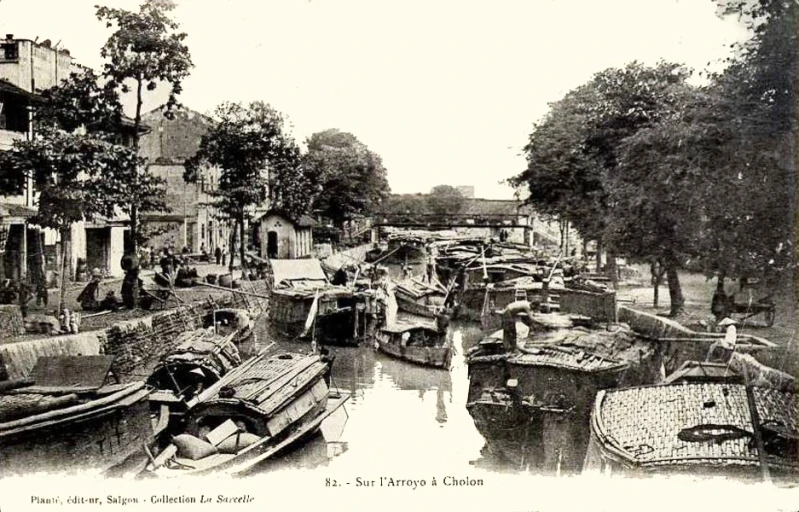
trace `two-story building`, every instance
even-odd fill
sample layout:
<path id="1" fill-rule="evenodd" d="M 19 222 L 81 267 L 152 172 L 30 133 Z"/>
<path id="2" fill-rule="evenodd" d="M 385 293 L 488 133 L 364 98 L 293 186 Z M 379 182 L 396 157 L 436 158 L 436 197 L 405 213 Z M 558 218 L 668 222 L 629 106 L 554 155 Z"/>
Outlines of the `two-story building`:
<path id="1" fill-rule="evenodd" d="M 41 42 L 16 38 L 8 33 L 0 42 L 0 150 L 10 150 L 14 140 L 23 140 L 35 137 L 34 108 L 40 93 L 60 83 L 72 73 L 86 69 L 74 61 L 68 50 L 54 47 L 49 40 Z M 1 277 L 25 279 L 34 267 L 43 264 L 48 275 L 57 270 L 61 252 L 61 243 L 57 232 L 32 225 L 29 219 L 36 213 L 37 195 L 32 182 L 28 181 L 19 195 L 0 197 L 0 255 Z M 120 264 L 129 230 L 126 217 L 119 215 L 112 219 L 95 219 L 73 225 L 70 255 L 71 268 L 70 278 L 80 258 L 86 261 L 89 268 L 98 268 L 113 276 L 123 275 Z M 125 122 L 120 135 L 124 140 L 126 130 L 131 132 L 132 124 Z"/>

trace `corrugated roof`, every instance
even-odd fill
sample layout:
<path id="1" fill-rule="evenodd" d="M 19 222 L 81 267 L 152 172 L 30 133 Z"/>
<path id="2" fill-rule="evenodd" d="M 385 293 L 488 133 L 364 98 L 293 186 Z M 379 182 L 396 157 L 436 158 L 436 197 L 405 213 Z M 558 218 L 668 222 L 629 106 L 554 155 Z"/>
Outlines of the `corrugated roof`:
<path id="1" fill-rule="evenodd" d="M 327 282 L 327 277 L 322 268 L 320 260 L 315 259 L 272 259 L 270 261 L 272 268 L 275 286 L 295 280 L 319 280 Z"/>
<path id="2" fill-rule="evenodd" d="M 633 388 L 607 391 L 599 394 L 592 425 L 603 445 L 626 458 L 633 464 L 644 466 L 684 465 L 759 465 L 759 459 L 753 438 L 753 426 L 745 386 L 740 384 L 720 383 L 694 383 Z M 796 436 L 799 405 L 793 393 L 764 388 L 753 388 L 753 394 L 761 425 L 776 425 L 790 436 Z M 777 452 L 767 453 L 767 459 L 771 462 L 799 467 L 799 461 L 787 459 Z"/>
<path id="3" fill-rule="evenodd" d="M 297 226 L 302 227 L 315 227 L 318 223 L 313 218 L 308 215 L 302 215 L 295 222 Z"/>

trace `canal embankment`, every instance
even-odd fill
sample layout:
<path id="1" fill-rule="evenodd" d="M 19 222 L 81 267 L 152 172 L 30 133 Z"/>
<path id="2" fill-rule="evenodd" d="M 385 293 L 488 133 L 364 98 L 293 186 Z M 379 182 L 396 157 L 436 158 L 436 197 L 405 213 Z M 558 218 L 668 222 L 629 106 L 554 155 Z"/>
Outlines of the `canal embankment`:
<path id="1" fill-rule="evenodd" d="M 215 294 L 214 298 L 182 304 L 176 307 L 133 319 L 116 321 L 104 328 L 72 334 L 51 336 L 43 335 L 25 337 L 0 344 L 0 380 L 22 378 L 30 374 L 38 358 L 44 356 L 105 354 L 115 356 L 112 370 L 116 376 L 125 381 L 146 378 L 145 370 L 174 347 L 180 333 L 202 327 L 202 318 L 217 309 L 226 308 L 246 309 L 254 318 L 267 310 L 268 300 L 264 298 L 268 293 L 268 285 L 264 280 L 244 283 L 241 290 L 250 294 L 239 293 L 235 290 Z"/>

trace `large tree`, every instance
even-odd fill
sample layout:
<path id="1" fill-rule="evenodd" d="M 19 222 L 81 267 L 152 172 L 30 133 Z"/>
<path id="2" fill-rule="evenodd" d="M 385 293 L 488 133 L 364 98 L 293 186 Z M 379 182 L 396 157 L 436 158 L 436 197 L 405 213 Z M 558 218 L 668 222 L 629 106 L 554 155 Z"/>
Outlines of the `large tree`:
<path id="1" fill-rule="evenodd" d="M 427 198 L 428 207 L 434 214 L 456 214 L 460 212 L 463 206 L 465 199 L 458 189 L 449 185 L 439 185 L 432 188 L 430 193 Z"/>
<path id="2" fill-rule="evenodd" d="M 117 8 L 97 7 L 96 16 L 110 28 L 115 27 L 114 31 L 101 49 L 101 56 L 106 59 L 104 74 L 108 81 L 108 86 L 124 93 L 129 92 L 132 85 L 135 95 L 135 112 L 133 120 L 133 149 L 138 153 L 142 125 L 141 116 L 145 90 L 154 91 L 161 82 L 171 87 L 166 107 L 167 114 L 176 103 L 182 88 L 182 81 L 187 77 L 192 66 L 189 50 L 184 43 L 187 34 L 176 31 L 180 26 L 168 16 L 174 5 L 170 0 L 146 0 L 137 12 Z M 140 236 L 139 229 L 139 211 L 143 209 L 149 194 L 148 185 L 153 183 L 146 166 L 137 165 L 129 170 L 134 182 L 139 181 L 141 186 L 134 186 L 125 209 L 130 216 L 132 251 L 136 252 Z"/>
<path id="3" fill-rule="evenodd" d="M 693 120 L 685 117 L 689 111 L 688 106 L 696 102 L 697 90 L 686 83 L 689 72 L 676 64 L 662 62 L 653 68 L 634 63 L 620 70 L 608 70 L 597 75 L 594 79 L 599 94 L 589 121 L 588 149 L 602 161 L 605 187 L 608 193 L 608 214 L 604 237 L 608 246 L 617 252 L 638 261 L 657 261 L 665 271 L 670 293 L 672 315 L 679 314 L 685 305 L 677 271 L 696 253 L 703 202 L 696 195 L 695 183 L 713 161 L 698 150 L 685 159 L 682 145 L 690 142 Z"/>
<path id="4" fill-rule="evenodd" d="M 224 103 L 215 110 L 216 122 L 202 138 L 198 152 L 186 162 L 185 179 L 190 182 L 198 181 L 202 168 L 209 165 L 219 167 L 220 173 L 217 190 L 213 192 L 215 205 L 222 213 L 235 222 L 239 229 L 239 254 L 243 267 L 246 247 L 245 223 L 252 218 L 254 208 L 265 203 L 270 195 L 270 175 L 292 175 L 301 164 L 299 149 L 286 130 L 283 115 L 264 102 L 254 102 L 246 106 L 236 103 Z M 283 198 L 294 193 L 294 188 L 284 192 L 272 191 L 273 196 Z M 233 256 L 229 267 L 233 269 Z"/>
<path id="5" fill-rule="evenodd" d="M 550 104 L 550 110 L 544 119 L 535 125 L 524 150 L 527 161 L 527 169 L 509 180 L 512 186 L 527 189 L 528 195 L 526 202 L 534 206 L 537 211 L 545 216 L 568 221 L 584 239 L 597 240 L 597 256 L 599 260 L 602 250 L 602 240 L 607 212 L 607 193 L 602 177 L 602 164 L 595 156 L 587 151 L 587 125 L 591 110 L 597 99 L 597 92 L 593 84 L 586 84 L 572 91 L 559 101 Z"/>
<path id="6" fill-rule="evenodd" d="M 352 134 L 333 129 L 313 134 L 308 140 L 305 161 L 309 174 L 322 187 L 313 204 L 315 210 L 331 220 L 340 229 L 345 222 L 360 214 L 365 215 L 378 211 L 381 203 L 389 195 L 390 190 L 381 158 L 362 143 Z"/>
<path id="7" fill-rule="evenodd" d="M 36 136 L 31 140 L 16 140 L 9 151 L 0 151 L 0 174 L 12 179 L 4 182 L 2 193 L 19 194 L 26 179 L 32 180 L 38 193 L 38 210 L 33 222 L 40 226 L 57 230 L 61 238 L 62 254 L 59 311 L 63 309 L 67 279 L 70 269 L 71 227 L 78 221 L 91 221 L 95 216 L 113 217 L 137 184 L 130 179 L 129 169 L 140 162 L 137 156 L 131 149 L 118 144 L 119 120 L 116 99 L 112 93 L 97 86 L 97 78 L 90 70 L 82 74 L 74 74 L 62 84 L 44 92 L 36 113 Z"/>
<path id="8" fill-rule="evenodd" d="M 726 199 L 720 207 L 708 212 L 705 266 L 707 272 L 740 276 L 755 273 L 775 274 L 792 267 L 795 257 L 795 176 L 794 145 L 796 100 L 795 85 L 797 74 L 797 39 L 799 35 L 799 4 L 791 0 L 719 0 L 722 14 L 737 14 L 749 29 L 751 37 L 739 45 L 736 53 L 723 73 L 714 77 L 714 90 L 720 99 L 720 110 L 723 118 L 718 127 L 727 135 L 723 148 L 726 157 L 717 160 L 716 193 Z"/>
<path id="9" fill-rule="evenodd" d="M 421 219 L 418 215 L 428 213 L 428 205 L 427 196 L 418 192 L 417 194 L 392 194 L 381 203 L 380 214 L 400 216 L 408 220 L 417 219 Z"/>
<path id="10" fill-rule="evenodd" d="M 675 64 L 661 63 L 654 67 L 633 63 L 622 69 L 609 69 L 596 74 L 591 81 L 553 105 L 549 114 L 535 129 L 526 148 L 528 169 L 512 180 L 516 184 L 526 183 L 530 191 L 530 202 L 544 212 L 570 221 L 584 238 L 595 238 L 607 247 L 611 264 L 616 253 L 638 261 L 658 261 L 666 271 L 671 299 L 671 313 L 678 314 L 684 303 L 677 271 L 696 246 L 696 228 L 701 213 L 690 199 L 693 188 L 685 177 L 684 162 L 657 159 L 663 147 L 680 141 L 668 139 L 673 134 L 671 122 L 679 117 L 698 92 L 686 83 L 687 71 Z"/>

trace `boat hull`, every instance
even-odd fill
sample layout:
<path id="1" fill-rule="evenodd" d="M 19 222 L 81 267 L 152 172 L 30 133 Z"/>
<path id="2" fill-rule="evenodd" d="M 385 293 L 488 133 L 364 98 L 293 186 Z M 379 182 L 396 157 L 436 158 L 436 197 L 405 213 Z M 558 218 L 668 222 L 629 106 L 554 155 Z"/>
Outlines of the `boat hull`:
<path id="1" fill-rule="evenodd" d="M 442 308 L 435 306 L 420 304 L 412 299 L 396 293 L 397 304 L 400 311 L 406 312 L 411 314 L 428 318 L 437 318 L 437 312 Z"/>
<path id="2" fill-rule="evenodd" d="M 478 430 L 485 439 L 489 452 L 499 457 L 514 468 L 545 474 L 578 473 L 581 469 L 588 442 L 588 432 L 580 426 L 581 419 L 576 417 L 573 411 L 535 406 L 528 404 L 513 404 L 507 396 L 492 400 L 480 400 L 467 404 L 467 408 Z"/>
<path id="3" fill-rule="evenodd" d="M 391 356 L 416 364 L 438 368 L 447 369 L 450 367 L 452 355 L 450 346 L 438 347 L 426 347 L 404 346 L 388 337 L 384 336 L 379 336 L 377 341 L 379 350 Z"/>
<path id="4" fill-rule="evenodd" d="M 41 472 L 55 472 L 72 474 L 83 471 L 106 471 L 122 463 L 130 457 L 143 452 L 144 446 L 153 443 L 153 428 L 147 390 L 142 390 L 115 403 L 61 419 L 34 424 L 29 427 L 0 434 L 0 476 L 19 475 Z"/>
<path id="5" fill-rule="evenodd" d="M 188 475 L 224 474 L 238 476 L 245 476 L 259 469 L 275 457 L 293 449 L 316 433 L 327 418 L 343 406 L 350 396 L 347 392 L 328 395 L 288 428 L 276 436 L 268 439 L 232 458 L 211 467 L 186 470 L 171 470 L 164 467 L 153 470 L 150 466 L 144 471 L 143 476 L 167 478 Z"/>
<path id="6" fill-rule="evenodd" d="M 490 451 L 499 455 L 517 468 L 527 468 L 550 474 L 579 471 L 586 453 L 590 436 L 590 413 L 598 390 L 654 382 L 654 376 L 648 371 L 651 367 L 645 360 L 636 365 L 617 365 L 605 371 L 588 371 L 551 364 L 519 364 L 514 357 L 506 355 L 490 356 L 472 357 L 469 361 L 470 385 L 468 407 L 478 429 L 485 438 Z M 493 392 L 496 398 L 488 401 L 484 398 L 494 390 L 503 389 L 510 379 L 515 380 L 518 395 L 535 401 L 536 407 L 515 405 L 506 392 Z"/>
<path id="7" fill-rule="evenodd" d="M 486 446 L 491 453 L 515 468 L 521 469 L 538 464 L 537 457 L 540 452 L 541 438 L 541 429 L 534 423 L 537 419 L 535 412 L 532 407 L 515 407 L 503 402 L 494 402 L 483 400 L 468 403 L 466 407 L 473 419 L 475 426 L 486 441 Z"/>

